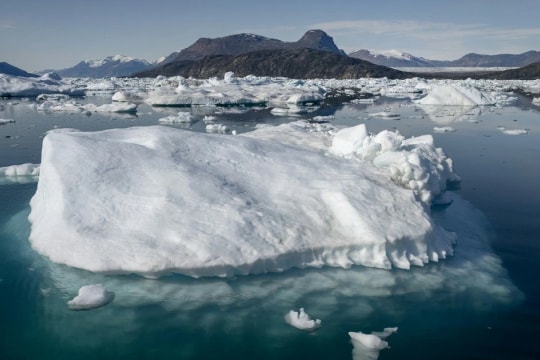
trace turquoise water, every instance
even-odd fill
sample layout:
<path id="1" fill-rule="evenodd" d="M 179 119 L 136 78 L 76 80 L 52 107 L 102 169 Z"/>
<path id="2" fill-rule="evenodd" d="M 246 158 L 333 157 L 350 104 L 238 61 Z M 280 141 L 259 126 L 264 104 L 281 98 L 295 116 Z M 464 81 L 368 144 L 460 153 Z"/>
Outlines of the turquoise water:
<path id="1" fill-rule="evenodd" d="M 537 183 L 540 178 L 540 112 L 525 101 L 517 106 L 464 111 L 468 116 L 452 119 L 455 109 L 434 117 L 404 100 L 378 99 L 374 105 L 345 105 L 341 107 L 321 109 L 307 116 L 334 115 L 333 124 L 354 125 L 364 121 L 371 132 L 394 128 L 407 136 L 433 133 L 434 126 L 451 126 L 457 131 L 434 135 L 435 143 L 454 159 L 456 172 L 463 178 L 462 186 L 452 192 L 453 204 L 447 208 L 433 209 L 433 217 L 447 228 L 458 233 L 460 240 L 453 258 L 421 268 L 388 271 L 358 267 L 348 270 L 334 269 L 292 270 L 284 273 L 226 279 L 197 279 L 175 276 L 152 280 L 134 276 L 103 276 L 51 263 L 32 250 L 27 239 L 29 202 L 35 190 L 35 184 L 0 185 L 0 359 L 209 359 L 222 358 L 253 359 L 352 359 L 352 347 L 347 332 L 352 331 L 371 332 L 394 326 L 400 327 L 398 333 L 388 338 L 391 348 L 381 351 L 379 359 L 532 359 L 540 357 L 536 336 L 540 315 L 540 292 L 537 265 L 540 255 L 540 190 Z M 30 162 L 39 163 L 41 138 L 45 131 L 54 127 L 68 127 L 87 130 L 157 124 L 159 118 L 179 110 L 154 110 L 141 104 L 138 117 L 112 115 L 48 114 L 35 111 L 25 101 L 1 100 L 0 118 L 13 118 L 17 123 L 0 126 L 0 166 Z M 116 294 L 114 302 L 103 308 L 82 312 L 69 311 L 65 303 L 75 296 L 79 286 L 99 282 Z M 262 122 L 277 124 L 291 119 L 272 116 L 267 109 L 254 109 L 247 112 L 216 115 L 218 121 L 240 132 L 247 131 Z M 307 313 L 322 320 L 322 327 L 314 332 L 303 332 L 288 326 L 282 318 L 288 311 L 304 307 Z M 517 136 L 504 135 L 497 126 L 528 129 L 528 134 Z M 377 118 L 370 115 L 384 110 L 399 114 L 399 118 Z M 205 127 L 199 122 L 191 125 L 192 130 L 202 131 Z M 106 98 L 89 98 L 89 102 L 104 102 Z"/>

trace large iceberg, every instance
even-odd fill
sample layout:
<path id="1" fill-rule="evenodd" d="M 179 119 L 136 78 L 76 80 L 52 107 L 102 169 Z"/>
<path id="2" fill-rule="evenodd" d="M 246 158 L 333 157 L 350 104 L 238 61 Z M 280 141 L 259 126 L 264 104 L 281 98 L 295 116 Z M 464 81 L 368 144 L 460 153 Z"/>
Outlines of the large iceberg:
<path id="1" fill-rule="evenodd" d="M 281 271 L 293 267 L 318 267 L 327 265 L 347 268 L 354 264 L 382 268 L 419 266 L 453 254 L 454 233 L 447 232 L 431 220 L 428 207 L 411 190 L 397 184 L 386 173 L 368 161 L 338 156 L 329 153 L 332 131 L 315 131 L 321 127 L 300 122 L 295 124 L 261 129 L 240 137 L 189 132 L 159 126 L 109 130 L 100 132 L 51 132 L 44 137 L 39 182 L 31 204 L 31 243 L 34 248 L 55 262 L 96 272 L 119 273 L 136 273 L 151 277 L 173 272 L 194 276 L 223 276 Z"/>
<path id="2" fill-rule="evenodd" d="M 441 105 L 464 106 L 487 105 L 493 105 L 497 103 L 497 99 L 493 97 L 485 91 L 481 91 L 475 87 L 466 84 L 454 83 L 433 84 L 429 88 L 426 96 L 416 101 L 418 104 L 425 105 Z"/>

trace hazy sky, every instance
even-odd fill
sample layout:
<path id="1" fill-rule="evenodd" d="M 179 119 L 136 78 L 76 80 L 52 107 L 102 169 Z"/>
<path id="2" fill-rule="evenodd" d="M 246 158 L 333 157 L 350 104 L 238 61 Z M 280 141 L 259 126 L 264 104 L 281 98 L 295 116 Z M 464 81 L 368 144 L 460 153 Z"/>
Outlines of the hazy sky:
<path id="1" fill-rule="evenodd" d="M 395 49 L 431 59 L 454 60 L 470 52 L 486 54 L 519 53 L 529 50 L 540 50 L 540 0 L 410 0 L 343 0 L 311 0 L 307 1 L 281 0 L 262 1 L 252 0 L 106 0 L 2 0 L 0 7 L 0 60 L 30 71 L 70 67 L 84 59 L 98 59 L 117 54 L 152 60 L 189 46 L 200 37 L 217 37 L 247 32 L 288 41 L 298 40 L 308 29 L 322 29 L 332 36 L 338 46 L 348 52 L 360 49 L 379 50 Z"/>

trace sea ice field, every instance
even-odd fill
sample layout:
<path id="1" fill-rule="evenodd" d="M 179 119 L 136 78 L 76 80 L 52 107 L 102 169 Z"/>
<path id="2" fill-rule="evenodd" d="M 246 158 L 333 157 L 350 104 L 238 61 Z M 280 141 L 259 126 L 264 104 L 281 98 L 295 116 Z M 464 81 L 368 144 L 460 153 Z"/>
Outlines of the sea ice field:
<path id="1" fill-rule="evenodd" d="M 535 334 L 540 320 L 540 283 L 535 275 L 540 252 L 540 202 L 538 154 L 540 150 L 540 81 L 435 80 L 413 79 L 302 80 L 248 76 L 240 79 L 230 72 L 222 79 L 195 80 L 178 77 L 145 79 L 63 79 L 51 73 L 32 80 L 0 74 L 0 224 L 1 358 L 108 359 L 203 359 L 207 358 L 312 359 L 534 359 L 540 356 Z"/>

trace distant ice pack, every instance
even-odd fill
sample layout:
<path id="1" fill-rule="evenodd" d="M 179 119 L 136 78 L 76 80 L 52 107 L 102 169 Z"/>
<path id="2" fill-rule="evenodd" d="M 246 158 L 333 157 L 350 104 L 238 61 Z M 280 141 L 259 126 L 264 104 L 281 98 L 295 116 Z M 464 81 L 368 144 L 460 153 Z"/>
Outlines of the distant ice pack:
<path id="1" fill-rule="evenodd" d="M 456 236 L 435 224 L 430 217 L 429 201 L 445 189 L 446 181 L 454 179 L 451 162 L 440 149 L 435 148 L 431 136 L 407 139 L 395 132 L 369 134 L 363 125 L 338 131 L 328 126 L 301 121 L 274 127 L 265 127 L 240 136 L 199 133 L 158 126 L 108 130 L 99 132 L 51 132 L 44 137 L 39 182 L 31 204 L 31 243 L 35 249 L 55 262 L 96 272 L 119 273 L 136 273 L 153 277 L 173 272 L 194 276 L 224 276 L 281 271 L 291 268 L 331 266 L 347 268 L 354 264 L 382 268 L 419 266 L 452 255 Z"/>

